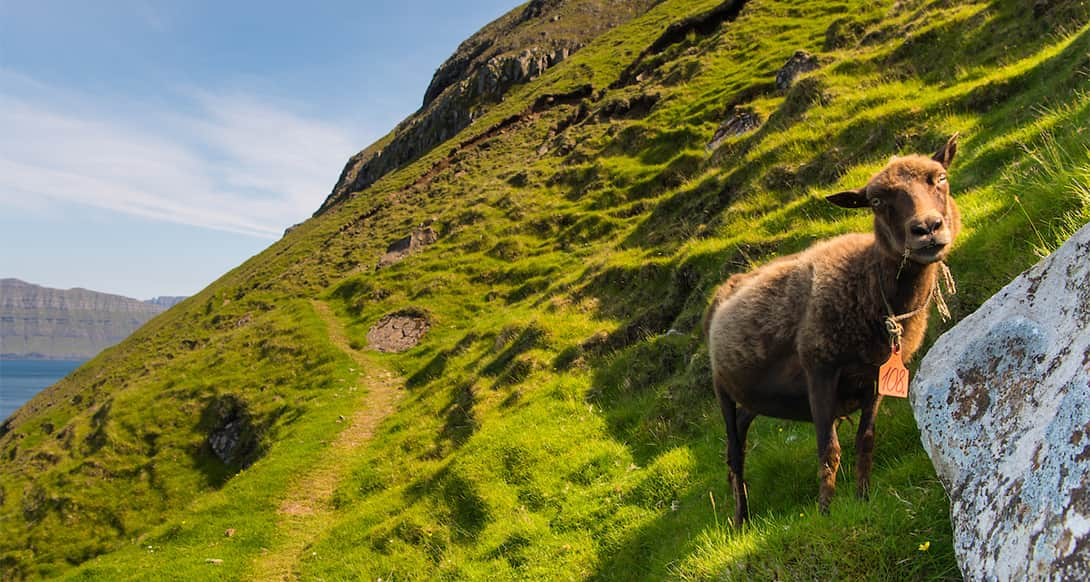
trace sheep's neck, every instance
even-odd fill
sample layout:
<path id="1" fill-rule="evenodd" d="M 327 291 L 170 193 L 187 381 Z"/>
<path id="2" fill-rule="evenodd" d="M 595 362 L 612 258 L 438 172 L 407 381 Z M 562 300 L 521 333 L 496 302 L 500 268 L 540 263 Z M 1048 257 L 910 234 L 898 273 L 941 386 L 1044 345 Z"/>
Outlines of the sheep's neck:
<path id="1" fill-rule="evenodd" d="M 877 261 L 877 274 L 881 292 L 892 310 L 892 314 L 886 313 L 882 316 L 908 313 L 921 308 L 928 300 L 929 293 L 934 284 L 937 273 L 937 263 L 922 265 L 911 260 L 893 259 L 876 249 Z"/>

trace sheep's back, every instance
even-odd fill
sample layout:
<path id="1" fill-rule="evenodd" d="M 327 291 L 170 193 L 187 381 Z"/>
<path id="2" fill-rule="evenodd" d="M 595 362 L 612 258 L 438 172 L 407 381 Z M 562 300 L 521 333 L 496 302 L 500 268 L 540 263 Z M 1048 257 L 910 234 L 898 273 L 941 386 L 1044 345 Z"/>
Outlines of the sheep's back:
<path id="1" fill-rule="evenodd" d="M 860 265 L 867 248 L 873 243 L 873 235 L 857 233 L 845 235 L 819 242 L 803 252 L 778 259 L 742 276 L 728 297 L 722 298 L 711 317 L 708 333 L 709 348 L 714 372 L 721 377 L 742 378 L 761 373 L 799 350 L 801 330 L 814 326 L 813 318 L 844 302 L 841 295 L 852 292 L 851 288 L 858 284 Z"/>
<path id="2" fill-rule="evenodd" d="M 804 311 L 808 295 L 810 274 L 809 266 L 796 255 L 761 267 L 739 282 L 731 295 L 723 300 L 714 313 L 709 330 L 709 348 L 712 355 L 713 369 L 737 377 L 741 372 L 761 369 L 793 345 L 799 319 Z"/>

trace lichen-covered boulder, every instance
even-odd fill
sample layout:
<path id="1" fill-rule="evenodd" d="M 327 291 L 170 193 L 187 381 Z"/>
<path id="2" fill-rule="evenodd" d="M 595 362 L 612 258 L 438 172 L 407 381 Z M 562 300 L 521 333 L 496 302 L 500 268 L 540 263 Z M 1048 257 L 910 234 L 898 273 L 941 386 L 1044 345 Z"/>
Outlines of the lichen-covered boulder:
<path id="1" fill-rule="evenodd" d="M 1090 580 L 1090 225 L 1084 227 L 1057 251 L 1016 279 L 939 339 L 922 362 L 909 393 L 924 445 L 950 497 L 955 549 L 963 575 L 970 580 Z"/>

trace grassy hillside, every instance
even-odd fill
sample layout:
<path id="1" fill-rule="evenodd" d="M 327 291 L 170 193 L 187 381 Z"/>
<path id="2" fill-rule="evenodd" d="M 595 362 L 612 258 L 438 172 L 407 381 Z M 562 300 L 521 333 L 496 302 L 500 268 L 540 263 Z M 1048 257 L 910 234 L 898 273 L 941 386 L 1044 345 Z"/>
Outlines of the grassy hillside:
<path id="1" fill-rule="evenodd" d="M 894 153 L 931 152 L 954 130 L 963 134 L 950 179 L 966 225 L 949 262 L 961 290 L 949 303 L 959 319 L 1090 218 L 1090 83 L 1090 6 L 1079 1 L 1042 3 L 1037 13 L 1023 2 L 750 0 L 734 18 L 734 2 L 664 0 L 643 15 L 602 35 L 539 79 L 517 87 L 461 134 L 317 217 L 31 402 L 0 430 L 0 569 L 6 577 L 262 579 L 283 574 L 309 579 L 957 579 L 946 497 L 923 451 L 907 403 L 886 401 L 879 416 L 872 499 L 861 503 L 842 485 L 829 516 L 818 515 L 813 426 L 760 417 L 751 431 L 747 469 L 753 526 L 731 526 L 722 423 L 710 389 L 706 350 L 696 328 L 711 291 L 726 277 L 831 235 L 869 228 L 867 214 L 833 208 L 821 196 L 861 184 Z M 406 309 L 426 313 L 432 327 L 421 345 L 399 355 L 365 351 L 367 330 L 384 315 Z M 439 241 L 389 268 L 374 269 L 385 246 L 432 217 Z M 818 56 L 821 66 L 782 92 L 774 86 L 775 71 L 800 48 Z M 737 106 L 758 114 L 763 124 L 708 151 L 714 132 Z M 208 440 L 229 426 L 242 427 L 228 462 L 215 454 Z M 840 483 L 852 483 L 852 439 L 846 439 Z M 947 328 L 935 317 L 929 338 Z"/>

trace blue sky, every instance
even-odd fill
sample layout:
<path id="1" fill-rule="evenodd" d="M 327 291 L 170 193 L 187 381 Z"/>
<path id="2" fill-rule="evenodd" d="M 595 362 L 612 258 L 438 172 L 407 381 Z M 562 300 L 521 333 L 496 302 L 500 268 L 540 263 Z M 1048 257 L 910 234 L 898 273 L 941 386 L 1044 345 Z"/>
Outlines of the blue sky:
<path id="1" fill-rule="evenodd" d="M 348 157 L 380 137 L 417 108 L 435 69 L 472 33 L 520 3 L 515 1 L 281 2 L 112 1 L 108 2 L 0 0 L 0 275 L 58 288 L 82 287 L 140 298 L 192 294 L 275 241 L 285 228 L 310 216 L 329 192 Z"/>

